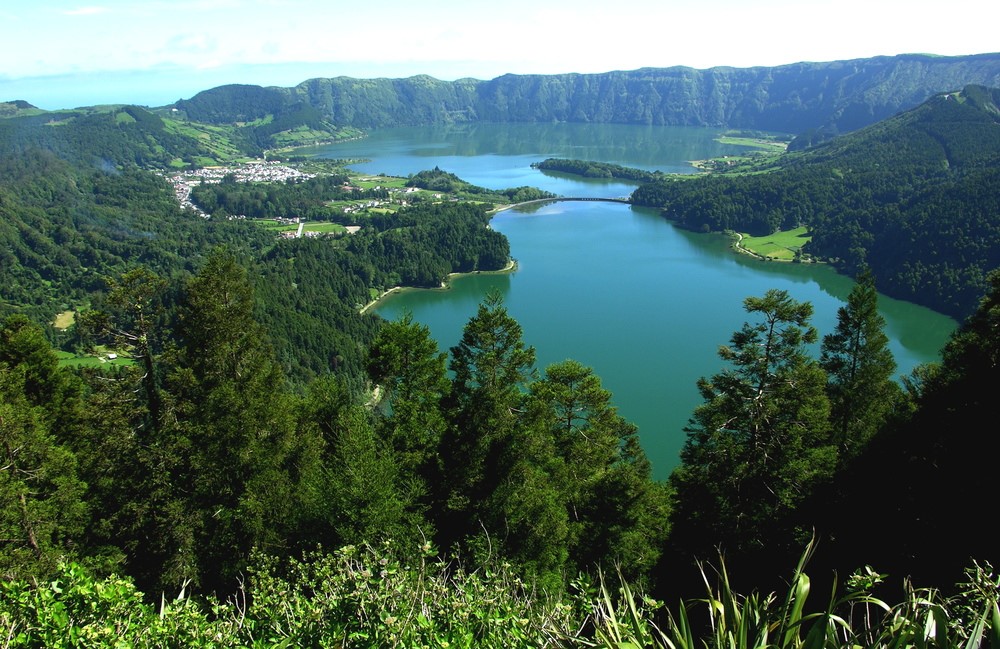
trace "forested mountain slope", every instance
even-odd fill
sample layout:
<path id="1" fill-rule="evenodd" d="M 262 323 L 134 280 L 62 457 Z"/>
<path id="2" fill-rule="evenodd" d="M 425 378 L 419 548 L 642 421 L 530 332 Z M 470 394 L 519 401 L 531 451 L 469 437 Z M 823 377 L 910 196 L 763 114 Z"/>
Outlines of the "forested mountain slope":
<path id="1" fill-rule="evenodd" d="M 971 85 L 961 91 L 939 94 L 915 109 L 803 152 L 787 153 L 766 168 L 747 173 L 716 174 L 688 181 L 664 180 L 642 186 L 631 196 L 634 203 L 662 207 L 666 216 L 691 229 L 701 231 L 740 231 L 758 235 L 806 224 L 813 236 L 803 251 L 832 262 L 852 276 L 863 264 L 871 267 L 884 293 L 927 306 L 960 319 L 969 316 L 986 289 L 986 273 L 1000 265 L 1000 200 L 995 190 L 1000 182 L 1000 90 Z"/>
<path id="2" fill-rule="evenodd" d="M 31 149 L 16 155 L 0 155 L 0 281 L 3 285 L 0 314 L 23 313 L 39 321 L 49 321 L 55 311 L 89 303 L 90 295 L 101 290 L 104 277 L 114 275 L 131 265 L 142 264 L 166 276 L 192 271 L 201 263 L 201 254 L 215 245 L 229 244 L 245 250 L 263 245 L 269 238 L 258 228 L 246 223 L 208 221 L 182 211 L 165 179 L 134 168 L 113 169 L 72 164 L 45 150 Z"/>
<path id="3" fill-rule="evenodd" d="M 48 112 L 22 107 L 0 121 L 0 152 L 22 155 L 35 150 L 44 150 L 66 161 L 84 166 L 110 168 L 122 165 L 165 168 L 175 160 L 190 162 L 199 157 L 211 158 L 212 152 L 197 138 L 171 130 L 161 117 L 144 108 L 132 106 L 86 108 L 69 111 Z"/>
<path id="4" fill-rule="evenodd" d="M 314 78 L 293 88 L 224 86 L 208 90 L 173 105 L 192 119 L 222 124 L 241 122 L 287 114 L 308 106 L 330 123 L 362 128 L 473 121 L 502 122 L 582 122 L 722 126 L 796 133 L 818 128 L 840 133 L 856 129 L 916 105 L 937 93 L 957 89 L 967 84 L 1000 85 L 1000 54 L 943 57 L 914 54 L 818 63 L 805 62 L 773 67 L 695 69 L 688 67 L 654 68 L 593 74 L 506 75 L 487 81 L 463 79 L 448 83 L 424 75 L 403 79 Z"/>
<path id="5" fill-rule="evenodd" d="M 937 96 L 910 112 L 743 176 L 714 175 L 647 186 L 636 195 L 663 201 L 676 217 L 689 205 L 692 227 L 762 229 L 803 221 L 813 226 L 815 254 L 835 258 L 846 269 L 874 267 L 884 290 L 915 286 L 910 299 L 936 298 L 959 311 L 981 286 L 992 290 L 943 352 L 943 361 L 897 383 L 872 276 L 863 271 L 831 333 L 811 326 L 812 306 L 776 289 L 744 300 L 747 321 L 718 352 L 724 368 L 696 384 L 704 400 L 693 412 L 680 468 L 666 484 L 654 481 L 635 426 L 621 418 L 594 371 L 573 359 L 536 369 L 535 352 L 498 294 L 489 294 L 447 352 L 410 316 L 387 324 L 357 309 L 392 284 L 436 285 L 447 272 L 497 269 L 511 256 L 504 236 L 487 228 L 487 206 L 470 202 L 419 203 L 370 218 L 353 236 L 280 240 L 245 219 L 205 218 L 179 208 L 167 182 L 142 166 L 168 165 L 191 140 L 171 140 L 168 119 L 141 109 L 82 112 L 55 126 L 49 114 L 25 132 L 0 123 L 0 453 L 0 619 L 14 646 L 31 646 L 52 625 L 52 644 L 77 642 L 84 626 L 124 642 L 126 626 L 183 624 L 206 645 L 227 642 L 207 624 L 235 617 L 239 642 L 307 645 L 394 644 L 403 624 L 418 624 L 422 640 L 455 646 L 527 644 L 529 620 L 580 617 L 566 628 L 580 635 L 604 623 L 610 633 L 580 645 L 608 644 L 653 611 L 686 595 L 684 573 L 692 574 L 700 598 L 709 582 L 693 571 L 718 551 L 765 586 L 786 579 L 787 560 L 817 530 L 850 597 L 811 616 L 810 640 L 830 631 L 828 612 L 859 623 L 846 646 L 879 645 L 857 618 L 874 603 L 849 572 L 874 560 L 898 584 L 911 574 L 950 587 L 969 561 L 983 561 L 978 599 L 950 600 L 952 614 L 921 599 L 913 625 L 889 611 L 887 638 L 934 627 L 968 639 L 984 602 L 996 611 L 995 544 L 980 530 L 997 442 L 989 425 L 997 368 L 1000 275 L 986 273 L 997 266 L 998 90 L 970 86 Z M 81 337 L 129 352 L 133 365 L 62 368 L 42 325 L 62 303 L 85 308 Z M 806 617 L 782 627 L 754 607 L 802 614 L 802 602 L 754 595 L 738 602 L 725 585 L 726 608 L 760 631 L 798 645 Z M 283 103 L 280 93 L 243 88 L 240 120 L 267 129 L 295 111 L 315 115 L 316 107 Z M 644 591 L 620 590 L 635 619 L 630 626 L 590 612 L 591 603 L 618 599 L 593 587 L 614 569 Z M 498 604 L 496 577 L 516 586 L 517 608 Z M 386 112 L 440 109 L 425 97 L 421 102 L 382 103 Z M 436 169 L 410 180 L 427 186 L 460 181 Z M 65 557 L 81 563 L 112 585 L 92 587 L 83 568 L 63 565 Z M 431 599 L 469 583 L 469 599 Z M 492 630 L 514 630 L 516 641 L 484 640 Z M 291 195 L 258 187 L 260 204 Z M 199 119 L 223 119 L 222 101 Z M 795 597 L 804 598 L 809 582 L 795 579 Z M 372 408 L 373 385 L 387 408 Z"/>
<path id="6" fill-rule="evenodd" d="M 259 299 L 257 316 L 264 322 L 284 372 L 296 383 L 333 372 L 355 388 L 363 380 L 362 353 L 376 326 L 372 316 L 360 316 L 357 310 L 379 292 L 396 285 L 438 286 L 450 272 L 502 269 L 509 259 L 509 247 L 503 235 L 488 229 L 486 207 L 467 204 L 425 205 L 366 220 L 356 214 L 351 222 L 365 226 L 349 240 L 276 240 L 276 234 L 249 218 L 204 218 L 179 204 L 173 188 L 156 168 L 169 167 L 176 158 L 205 153 L 196 138 L 171 132 L 166 121 L 140 107 L 13 116 L 0 123 L 0 318 L 19 313 L 38 323 L 52 323 L 55 316 L 101 307 L 116 278 L 140 266 L 174 284 L 196 272 L 212 249 L 224 245 L 252 270 Z M 331 197 L 308 184 L 258 183 L 240 185 L 253 197 L 286 196 L 297 187 L 313 193 L 309 199 L 322 204 Z M 65 348 L 80 351 L 97 342 L 80 329 L 64 326 L 64 333 L 48 330 Z M 335 175 L 327 185 L 341 187 L 347 175 Z M 165 311 L 173 309 L 168 290 Z M 310 217 L 303 209 L 295 216 Z"/>

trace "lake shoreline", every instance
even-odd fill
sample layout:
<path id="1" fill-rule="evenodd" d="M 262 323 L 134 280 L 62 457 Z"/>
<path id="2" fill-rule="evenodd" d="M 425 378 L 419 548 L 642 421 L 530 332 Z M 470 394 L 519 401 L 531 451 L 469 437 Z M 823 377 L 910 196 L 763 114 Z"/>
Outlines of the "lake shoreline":
<path id="1" fill-rule="evenodd" d="M 727 234 L 731 237 L 732 241 L 731 249 L 737 253 L 749 256 L 759 261 L 766 262 L 792 263 L 813 264 L 818 264 L 825 263 L 809 257 L 805 257 L 801 256 L 797 258 L 787 259 L 774 256 L 763 255 L 743 246 L 744 235 L 742 233 L 729 231 Z"/>
<path id="2" fill-rule="evenodd" d="M 398 293 L 409 291 L 445 291 L 450 290 L 450 280 L 456 277 L 469 275 L 494 274 L 504 274 L 516 272 L 517 268 L 517 260 L 511 257 L 503 268 L 495 270 L 479 270 L 467 272 L 461 272 L 449 273 L 439 287 L 395 286 L 384 291 L 377 297 L 366 304 L 359 310 L 359 314 L 363 315 L 376 306 L 384 299 L 389 296 Z"/>

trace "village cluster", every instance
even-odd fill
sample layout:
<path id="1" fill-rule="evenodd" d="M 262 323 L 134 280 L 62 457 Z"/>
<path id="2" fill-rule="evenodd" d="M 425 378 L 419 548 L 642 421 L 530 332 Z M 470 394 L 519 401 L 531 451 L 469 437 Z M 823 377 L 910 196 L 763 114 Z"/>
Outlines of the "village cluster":
<path id="1" fill-rule="evenodd" d="M 210 217 L 190 200 L 190 194 L 193 187 L 203 183 L 218 183 L 231 174 L 237 182 L 285 182 L 289 180 L 299 181 L 315 177 L 315 175 L 302 172 L 274 161 L 260 161 L 249 162 L 235 167 L 208 167 L 172 174 L 169 178 L 178 200 L 183 208 L 191 209 L 204 218 Z"/>
<path id="2" fill-rule="evenodd" d="M 204 218 L 210 218 L 208 214 L 190 200 L 192 188 L 202 183 L 218 183 L 228 176 L 232 176 L 236 182 L 274 182 L 299 181 L 315 177 L 315 175 L 302 172 L 274 161 L 254 161 L 233 167 L 209 167 L 171 174 L 167 177 L 182 208 L 189 209 Z M 406 207 L 410 202 L 404 198 L 385 200 L 370 200 L 343 207 L 343 212 L 347 214 L 386 206 L 394 203 Z M 289 238 L 319 236 L 320 232 L 304 230 L 304 223 L 298 217 L 286 218 L 278 217 L 276 221 L 282 224 L 299 226 L 296 230 L 280 231 L 279 236 Z M 388 188 L 388 193 L 409 195 L 419 191 L 416 187 L 408 187 L 404 189 Z M 359 230 L 361 226 L 346 226 L 347 233 L 352 234 Z M 229 219 L 244 219 L 245 215 L 233 215 Z M 344 190 L 362 189 L 345 184 Z M 434 194 L 435 198 L 441 199 L 441 194 Z M 379 186 L 374 189 L 383 189 Z"/>

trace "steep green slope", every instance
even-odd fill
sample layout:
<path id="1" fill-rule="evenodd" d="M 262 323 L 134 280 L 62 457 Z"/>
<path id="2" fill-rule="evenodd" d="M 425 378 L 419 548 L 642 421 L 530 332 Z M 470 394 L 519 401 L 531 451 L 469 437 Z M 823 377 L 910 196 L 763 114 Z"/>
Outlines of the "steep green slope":
<path id="1" fill-rule="evenodd" d="M 20 155 L 33 150 L 46 150 L 69 162 L 95 167 L 139 166 L 149 168 L 164 168 L 197 158 L 213 159 L 213 150 L 200 139 L 173 129 L 159 116 L 143 108 L 135 106 L 112 106 L 53 112 L 22 110 L 12 117 L 0 120 L 0 153 Z"/>
<path id="2" fill-rule="evenodd" d="M 642 186 L 631 196 L 634 203 L 662 207 L 666 215 L 688 229 L 703 231 L 733 230 L 757 235 L 807 225 L 813 238 L 803 251 L 835 263 L 850 275 L 866 264 L 872 268 L 884 293 L 919 303 L 961 319 L 970 314 L 986 289 L 985 275 L 1000 264 L 1000 202 L 994 190 L 1000 180 L 1000 128 L 1000 91 L 972 85 L 965 90 L 938 95 L 915 109 L 807 151 L 786 154 L 766 168 L 747 175 L 738 170 L 682 182 L 666 180 Z"/>
<path id="3" fill-rule="evenodd" d="M 242 248 L 263 244 L 267 239 L 256 226 L 237 222 L 211 222 L 181 210 L 167 182 L 159 176 L 133 168 L 121 170 L 75 166 L 46 151 L 28 150 L 17 156 L 0 156 L 0 282 L 4 286 L 0 314 L 22 311 L 38 321 L 49 321 L 56 311 L 88 302 L 90 294 L 103 286 L 103 277 L 116 274 L 133 264 L 142 264 L 167 275 L 195 269 L 202 253 L 214 245 L 229 244 Z"/>
<path id="4" fill-rule="evenodd" d="M 585 122 L 724 126 L 796 133 L 822 127 L 826 133 L 846 132 L 870 124 L 916 105 L 936 93 L 957 89 L 967 84 L 1000 85 L 1000 54 L 952 57 L 905 55 L 820 63 L 799 63 L 774 67 L 693 69 L 688 67 L 652 68 L 596 74 L 506 75 L 487 81 L 468 79 L 446 82 L 423 75 L 402 79 L 358 79 L 346 77 L 310 79 L 293 88 L 226 86 L 209 90 L 174 105 L 192 118 L 221 123 L 247 122 L 268 115 L 282 115 L 301 103 L 313 108 L 330 124 L 362 128 L 475 121 L 502 122 Z"/>

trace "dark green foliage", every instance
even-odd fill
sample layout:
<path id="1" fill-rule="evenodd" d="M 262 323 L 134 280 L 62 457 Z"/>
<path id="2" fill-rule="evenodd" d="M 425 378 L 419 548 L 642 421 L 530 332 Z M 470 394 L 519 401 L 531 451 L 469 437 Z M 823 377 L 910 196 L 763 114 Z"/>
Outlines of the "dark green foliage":
<path id="1" fill-rule="evenodd" d="M 823 338 L 820 364 L 828 375 L 828 391 L 831 403 L 831 421 L 835 441 L 838 445 L 842 463 L 854 457 L 887 420 L 902 398 L 899 386 L 893 379 L 896 366 L 884 331 L 885 321 L 878 311 L 877 294 L 871 273 L 863 271 L 848 298 L 847 304 L 838 310 L 837 329 Z"/>
<path id="2" fill-rule="evenodd" d="M 920 371 L 913 414 L 893 423 L 875 436 L 861 454 L 838 479 L 838 498 L 828 498 L 820 519 L 840 566 L 861 560 L 897 575 L 911 575 L 918 580 L 944 584 L 955 582 L 971 556 L 995 564 L 1000 558 L 990 536 L 977 531 L 978 522 L 988 518 L 995 484 L 995 459 L 1000 450 L 995 429 L 996 387 L 1000 378 L 1000 274 L 994 272 L 989 278 L 991 289 L 972 316 L 955 333 L 942 351 L 942 363 L 931 371 Z"/>
<path id="3" fill-rule="evenodd" d="M 574 174 L 589 178 L 613 178 L 631 180 L 646 183 L 655 181 L 661 176 L 661 172 L 650 172 L 639 169 L 625 167 L 614 164 L 590 161 L 548 158 L 539 163 L 533 163 L 532 166 L 539 169 Z"/>
<path id="4" fill-rule="evenodd" d="M 506 75 L 487 81 L 463 79 L 448 83 L 423 75 L 402 79 L 358 79 L 347 77 L 311 79 L 293 88 L 264 88 L 248 86 L 225 86 L 207 91 L 176 105 L 193 118 L 218 123 L 236 123 L 270 114 L 278 117 L 302 104 L 317 110 L 325 122 L 363 128 L 465 122 L 576 122 L 716 126 L 796 133 L 821 128 L 829 132 L 847 132 L 881 120 L 917 104 L 935 94 L 955 89 L 956 82 L 1000 86 L 1000 65 L 996 54 L 947 57 L 905 55 L 820 63 L 799 63 L 775 67 L 691 69 L 686 67 L 654 68 L 593 74 Z"/>
<path id="5" fill-rule="evenodd" d="M 466 121 L 474 118 L 474 104 L 478 82 L 469 79 L 452 82 L 439 81 L 423 74 L 405 79 L 358 79 L 347 77 L 308 80 L 293 88 L 283 89 L 289 103 L 303 100 L 309 105 L 319 109 L 325 118 L 334 124 L 347 124 L 361 128 Z"/>
<path id="6" fill-rule="evenodd" d="M 296 495 L 302 503 L 303 526 L 298 532 L 297 546 L 307 550 L 317 542 L 332 547 L 397 538 L 416 538 L 419 529 L 428 527 L 421 516 L 421 507 L 415 503 L 415 492 L 402 467 L 405 461 L 379 433 L 370 408 L 359 404 L 354 394 L 343 384 L 328 377 L 310 382 L 299 419 L 299 436 L 315 436 L 321 440 L 321 461 L 318 471 L 305 478 Z"/>
<path id="7" fill-rule="evenodd" d="M 357 236 L 277 242 L 245 222 L 205 220 L 181 212 L 163 179 L 136 169 L 204 153 L 194 140 L 172 134 L 163 120 L 142 108 L 65 113 L 58 128 L 24 114 L 0 125 L 0 226 L 4 314 L 22 310 L 43 323 L 57 310 L 88 303 L 98 308 L 78 321 L 76 344 L 111 343 L 136 361 L 118 370 L 60 371 L 43 331 L 19 314 L 0 328 L 0 568 L 6 577 L 48 580 L 61 554 L 134 577 L 151 599 L 189 583 L 204 592 L 234 593 L 251 567 L 259 602 L 282 603 L 259 618 L 240 616 L 233 632 L 243 638 L 316 638 L 287 624 L 315 630 L 315 606 L 337 607 L 352 596 L 349 625 L 390 643 L 404 603 L 412 581 L 385 595 L 376 608 L 362 598 L 398 574 L 423 576 L 434 547 L 458 549 L 467 567 L 495 575 L 495 558 L 511 562 L 526 583 L 560 592 L 579 574 L 614 566 L 631 579 L 671 581 L 650 569 L 660 557 L 707 556 L 719 546 L 774 579 L 776 561 L 796 552 L 813 524 L 828 535 L 838 570 L 867 563 L 946 579 L 969 555 L 996 558 L 987 533 L 956 534 L 984 515 L 995 449 L 988 425 L 996 365 L 997 286 L 945 350 L 942 366 L 908 376 L 909 403 L 894 388 L 871 277 L 862 275 L 817 363 L 802 351 L 819 336 L 807 323 L 812 309 L 775 290 L 744 304 L 763 324 L 747 323 L 720 354 L 732 367 L 698 383 L 706 402 L 693 414 L 682 466 L 667 485 L 653 482 L 634 426 L 620 418 L 593 371 L 571 360 L 534 375 L 534 352 L 497 294 L 486 298 L 447 362 L 421 324 L 358 315 L 373 293 L 400 284 L 438 286 L 450 273 L 500 269 L 510 261 L 507 239 L 489 229 L 485 207 L 464 204 L 424 205 L 368 219 Z M 995 253 L 996 91 L 971 86 L 869 131 L 785 160 L 783 169 L 752 179 L 650 185 L 646 195 L 707 216 L 690 223 L 699 230 L 738 226 L 757 233 L 809 222 L 818 254 L 838 258 L 851 271 L 872 260 L 881 281 L 943 296 L 957 310 L 984 284 Z M 470 119 L 503 110 L 504 118 L 706 123 L 706 116 L 760 123 L 789 116 L 813 125 L 828 108 L 840 110 L 842 126 L 867 119 L 898 99 L 858 104 L 856 91 L 830 92 L 829 105 L 754 105 L 700 87 L 758 71 L 677 71 L 676 79 L 661 71 L 444 83 L 432 79 L 311 81 L 292 91 L 246 87 L 207 93 L 185 108 L 207 120 L 257 122 L 239 128 L 248 151 L 297 124 L 323 131 L 335 110 L 362 123 L 418 123 Z M 230 184 L 200 188 L 197 198 L 220 213 L 330 217 L 322 203 L 343 189 L 341 176 L 272 187 Z M 174 615 L 200 625 L 190 644 L 220 642 L 194 608 L 175 602 L 156 616 L 127 581 L 109 580 L 93 607 L 86 598 L 87 578 L 78 568 L 62 568 L 67 605 L 82 622 L 108 612 L 124 630 L 133 618 L 112 597 L 141 609 L 148 638 Z M 307 548 L 395 540 L 410 545 L 374 562 L 341 551 L 347 577 L 322 562 L 289 565 L 290 587 L 254 549 L 288 558 Z M 502 625 L 484 611 L 481 623 L 439 627 L 471 645 L 501 626 L 526 643 L 528 609 L 509 606 Z M 530 187 L 488 193 L 436 168 L 413 181 L 495 202 L 546 197 Z M 693 112 L 663 90 L 679 84 L 713 99 Z M 445 568 L 475 595 L 461 604 L 495 602 L 495 589 Z M 900 78 L 912 72 L 923 56 L 878 61 Z M 0 604 L 42 602 L 29 596 L 5 582 Z M 858 72 L 801 66 L 806 74 L 861 78 Z M 770 87 L 783 92 L 793 70 L 780 69 Z M 369 378 L 380 387 L 381 409 L 369 402 Z M 343 598 L 309 598 L 336 585 Z M 479 91 L 491 93 L 496 109 L 475 102 Z M 212 620 L 229 620 L 222 604 Z"/>
<path id="8" fill-rule="evenodd" d="M 191 200 L 207 214 L 265 219 L 284 218 L 297 218 L 312 221 L 354 222 L 345 218 L 341 210 L 330 207 L 328 203 L 334 200 L 356 200 L 370 198 L 386 198 L 386 190 L 369 190 L 345 189 L 347 174 L 332 174 L 313 178 L 294 183 L 204 183 L 192 189 Z"/>
<path id="9" fill-rule="evenodd" d="M 524 345 L 519 324 L 506 312 L 499 294 L 489 295 L 466 325 L 461 342 L 451 349 L 451 389 L 444 378 L 444 357 L 429 340 L 427 330 L 407 318 L 386 326 L 375 341 L 369 361 L 370 373 L 387 391 L 388 410 L 384 428 L 413 484 L 425 488 L 416 495 L 429 494 L 428 522 L 440 533 L 434 539 L 444 547 L 456 546 L 476 563 L 500 554 L 548 587 L 561 591 L 573 574 L 614 566 L 638 579 L 654 564 L 666 533 L 666 491 L 651 480 L 649 464 L 637 440 L 635 427 L 620 418 L 594 373 L 573 360 L 551 366 L 542 380 L 535 377 L 533 348 Z"/>
<path id="10" fill-rule="evenodd" d="M 484 522 L 492 529 L 499 529 L 496 510 L 490 511 L 490 500 L 506 478 L 515 448 L 511 442 L 517 428 L 516 409 L 520 403 L 522 392 L 534 374 L 535 350 L 523 342 L 521 327 L 507 312 L 498 293 L 491 293 L 466 325 L 460 343 L 452 348 L 449 368 L 454 374 L 448 406 L 451 425 L 442 445 L 445 478 L 447 482 L 447 507 L 456 521 L 443 529 L 449 543 L 477 533 Z"/>
<path id="11" fill-rule="evenodd" d="M 279 365 L 275 362 L 265 334 L 254 317 L 254 295 L 243 268 L 231 256 L 217 252 L 209 257 L 204 268 L 187 285 L 176 332 L 180 346 L 176 369 L 169 376 L 168 386 L 175 399 L 170 435 L 186 440 L 182 467 L 172 480 L 188 485 L 180 498 L 194 519 L 193 533 L 197 563 L 186 576 L 197 579 L 207 588 L 228 588 L 254 547 L 281 547 L 295 518 L 296 491 L 295 478 L 315 446 L 311 440 L 297 436 L 292 401 Z"/>
<path id="12" fill-rule="evenodd" d="M 38 150 L 46 150 L 73 164 L 106 171 L 127 166 L 141 166 L 147 168 L 167 168 L 175 158 L 190 158 L 198 156 L 210 156 L 210 152 L 195 138 L 170 132 L 160 117 L 143 108 L 135 106 L 125 106 L 109 110 L 85 109 L 68 112 L 50 113 L 0 120 L 0 150 L 5 155 L 21 155 Z"/>
<path id="13" fill-rule="evenodd" d="M 1000 180 L 1000 119 L 997 107 L 1000 91 L 970 85 L 962 91 L 939 95 L 917 108 L 805 152 L 782 156 L 763 174 L 712 176 L 682 182 L 666 180 L 641 187 L 631 196 L 634 203 L 662 207 L 666 216 L 695 231 L 737 231 L 759 236 L 805 224 L 813 237 L 803 251 L 836 264 L 839 269 L 853 276 L 867 265 L 884 293 L 926 306 L 960 319 L 968 316 L 985 290 L 985 275 L 1000 264 L 1000 200 L 992 189 Z"/>
<path id="14" fill-rule="evenodd" d="M 388 288 L 399 285 L 427 287 L 439 286 L 450 272 L 471 272 L 479 270 L 500 270 L 509 263 L 509 244 L 503 235 L 487 227 L 490 218 L 483 206 L 466 203 L 449 203 L 437 205 L 423 205 L 407 208 L 379 222 L 373 222 L 374 228 L 362 230 L 348 240 L 346 249 L 373 265 L 376 274 L 372 279 L 372 286 Z"/>
<path id="15" fill-rule="evenodd" d="M 763 553 L 795 552 L 802 542 L 796 530 L 786 528 L 795 509 L 834 472 L 837 452 L 831 441 L 825 372 L 805 353 L 805 345 L 815 341 L 818 333 L 808 324 L 813 306 L 792 300 L 785 291 L 770 290 L 762 297 L 745 299 L 745 310 L 760 320 L 747 323 L 732 336 L 731 344 L 720 348 L 719 356 L 731 366 L 709 379 L 701 379 L 698 386 L 706 402 L 695 409 L 681 455 L 682 463 L 669 478 L 676 491 L 672 520 L 671 543 L 682 555 L 701 557 L 711 548 L 718 547 L 729 556 L 742 557 Z"/>
<path id="16" fill-rule="evenodd" d="M 659 554 L 668 528 L 665 485 L 652 482 L 649 462 L 638 443 L 637 428 L 620 417 L 611 402 L 611 394 L 601 386 L 600 379 L 588 368 L 575 361 L 569 360 L 548 367 L 543 378 L 532 383 L 525 405 L 524 449 L 518 453 L 521 462 L 532 466 L 550 481 L 559 515 L 563 521 L 568 564 L 585 573 L 597 565 L 610 570 L 613 565 L 632 580 L 648 575 Z M 550 535 L 540 535 L 550 545 L 557 539 Z M 528 489 L 527 484 L 512 483 L 519 490 Z M 519 538 L 532 538 L 528 533 Z"/>
<path id="17" fill-rule="evenodd" d="M 401 466 L 405 460 L 376 432 L 374 424 L 363 409 L 355 408 L 348 413 L 332 442 L 326 466 L 328 485 L 326 505 L 334 534 L 324 541 L 339 546 L 352 544 L 377 543 L 399 538 L 416 539 L 422 533 L 431 533 L 431 528 L 421 519 L 420 508 L 414 499 L 422 494 L 402 473 Z"/>
<path id="18" fill-rule="evenodd" d="M 0 280 L 4 285 L 0 313 L 24 312 L 37 321 L 50 321 L 56 312 L 100 300 L 99 291 L 107 290 L 107 280 L 141 264 L 165 279 L 195 273 L 211 247 L 224 243 L 245 256 L 261 258 L 260 271 L 267 280 L 259 283 L 260 315 L 287 374 L 298 382 L 333 371 L 350 378 L 358 388 L 362 375 L 361 352 L 376 327 L 371 317 L 359 318 L 356 311 L 370 300 L 371 288 L 385 289 L 403 283 L 436 287 L 451 272 L 500 269 L 509 261 L 509 247 L 503 235 L 487 229 L 488 218 L 481 207 L 444 205 L 385 220 L 379 229 L 361 233 L 348 253 L 327 241 L 300 240 L 275 243 L 272 235 L 246 221 L 206 220 L 180 210 L 168 184 L 158 176 L 132 168 L 95 171 L 70 165 L 45 152 L 29 151 L 20 157 L 0 156 L 0 251 Z M 316 216 L 330 216 L 319 197 L 326 191 L 340 191 L 341 176 L 331 176 L 297 184 L 266 188 L 240 184 L 226 185 L 226 201 L 262 194 L 260 209 L 290 213 L 301 209 Z"/>
<path id="19" fill-rule="evenodd" d="M 414 322 L 408 313 L 402 320 L 384 324 L 369 349 L 366 365 L 370 377 L 384 395 L 381 399 L 390 410 L 392 416 L 386 419 L 383 437 L 388 440 L 395 452 L 401 467 L 422 497 L 428 498 L 432 485 L 438 484 L 441 479 L 438 452 L 446 425 L 441 404 L 451 388 L 446 375 L 446 354 L 440 353 L 426 326 Z"/>
<path id="20" fill-rule="evenodd" d="M 59 557 L 74 553 L 86 520 L 86 509 L 82 498 L 86 485 L 79 479 L 75 456 L 65 443 L 71 431 L 60 427 L 77 424 L 68 411 L 74 404 L 73 387 L 68 376 L 57 369 L 55 355 L 40 329 L 19 315 L 6 319 L 0 330 L 0 574 L 4 580 L 15 578 L 48 577 L 55 569 Z"/>
<path id="21" fill-rule="evenodd" d="M 255 268 L 262 278 L 255 286 L 259 297 L 258 317 L 274 346 L 276 355 L 289 379 L 298 384 L 305 384 L 314 379 L 333 372 L 357 391 L 363 386 L 363 352 L 378 327 L 378 318 L 372 315 L 359 315 L 358 310 L 369 300 L 374 271 L 365 258 L 350 254 L 324 240 L 300 239 L 280 241 Z"/>
<path id="22" fill-rule="evenodd" d="M 190 119 L 213 124 L 221 124 L 253 121 L 279 112 L 284 104 L 283 93 L 276 89 L 263 88 L 251 85 L 232 84 L 218 87 L 200 92 L 190 99 L 177 102 L 175 107 L 185 112 Z"/>
<path id="23" fill-rule="evenodd" d="M 479 201 L 502 202 L 521 202 L 546 198 L 554 198 L 555 194 L 532 187 L 522 187 L 499 190 L 491 190 L 471 184 L 459 178 L 455 175 L 435 167 L 434 169 L 421 171 L 411 177 L 407 182 L 407 186 L 416 187 L 432 191 L 456 195 L 461 198 L 472 199 Z"/>
<path id="24" fill-rule="evenodd" d="M 333 370 L 360 389 L 364 373 L 362 356 L 378 325 L 377 317 L 357 313 L 371 298 L 371 289 L 382 291 L 399 285 L 439 287 L 450 273 L 501 269 L 509 262 L 509 244 L 503 235 L 486 227 L 489 219 L 481 206 L 452 203 L 414 206 L 379 220 L 348 238 L 337 241 L 304 238 L 277 242 L 257 265 L 263 280 L 256 287 L 261 300 L 259 316 L 275 346 L 278 357 L 290 378 L 300 383 Z"/>
<path id="25" fill-rule="evenodd" d="M 191 580 L 205 589 L 229 590 L 253 547 L 282 547 L 302 533 L 309 491 L 320 468 L 322 444 L 314 428 L 298 430 L 295 400 L 254 316 L 255 297 L 245 271 L 232 256 L 219 251 L 211 254 L 202 271 L 183 286 L 172 346 L 165 350 L 153 344 L 166 333 L 148 312 L 157 279 L 137 270 L 123 277 L 107 301 L 122 308 L 108 316 L 109 330 L 128 340 L 140 363 L 115 375 L 92 375 L 82 434 L 75 441 L 86 478 L 91 481 L 93 520 L 89 541 L 92 548 L 125 565 L 144 587 L 159 589 Z"/>
<path id="26" fill-rule="evenodd" d="M 167 182 L 154 174 L 133 169 L 101 171 L 71 165 L 46 152 L 30 151 L 19 157 L 0 155 L 0 251 L 0 281 L 5 286 L 0 312 L 23 311 L 37 321 L 50 321 L 54 314 L 70 305 L 86 303 L 95 291 L 103 290 L 106 277 L 114 276 L 135 265 L 143 265 L 164 276 L 196 270 L 203 254 L 213 246 L 230 242 L 235 248 L 262 247 L 271 237 L 249 223 L 208 221 L 181 211 Z"/>
<path id="27" fill-rule="evenodd" d="M 471 185 L 463 181 L 454 174 L 440 170 L 437 166 L 432 170 L 421 171 L 411 177 L 407 182 L 407 186 L 415 187 L 445 193 L 454 193 Z"/>
<path id="28" fill-rule="evenodd" d="M 503 401 L 515 398 L 533 375 L 535 354 L 533 347 L 526 346 L 522 339 L 522 329 L 503 306 L 502 295 L 493 291 L 480 306 L 476 315 L 466 324 L 460 343 L 451 349 L 452 357 L 450 368 L 454 373 L 453 387 L 459 406 L 470 405 L 477 395 L 494 395 Z"/>

